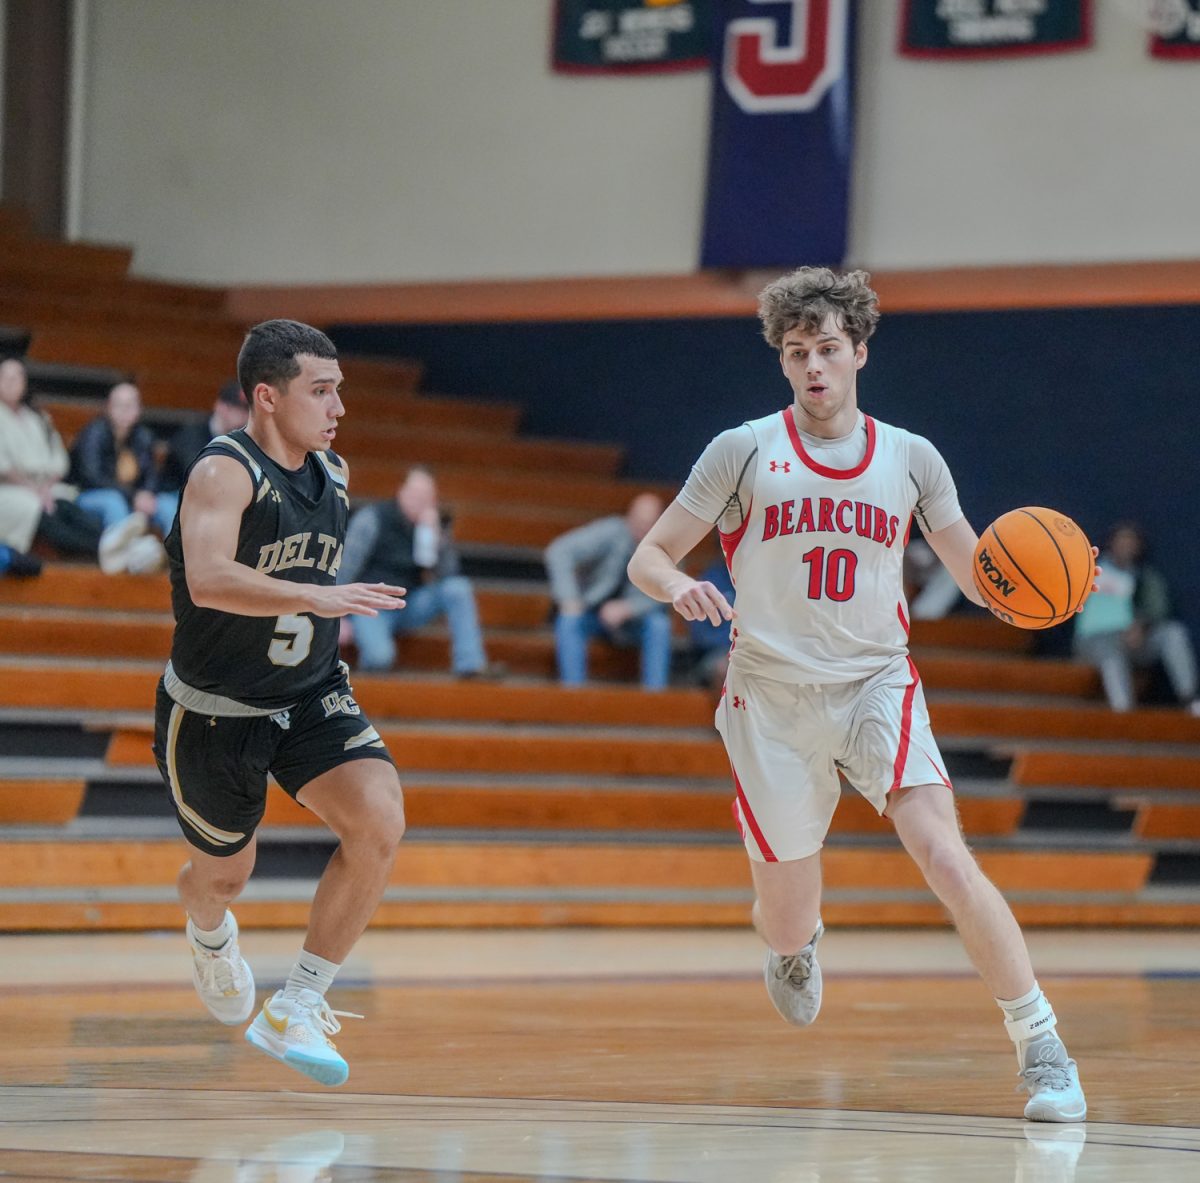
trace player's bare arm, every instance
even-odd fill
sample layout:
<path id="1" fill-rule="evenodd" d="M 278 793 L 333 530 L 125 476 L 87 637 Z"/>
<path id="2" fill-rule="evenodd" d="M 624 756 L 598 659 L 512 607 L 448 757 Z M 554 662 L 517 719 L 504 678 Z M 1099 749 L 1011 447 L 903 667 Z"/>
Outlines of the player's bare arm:
<path id="1" fill-rule="evenodd" d="M 975 586 L 972 573 L 975 551 L 978 544 L 978 537 L 965 516 L 943 529 L 926 534 L 926 540 L 937 556 L 950 573 L 965 597 L 979 606 L 986 606 L 982 597 Z"/>
<path id="2" fill-rule="evenodd" d="M 190 595 L 195 605 L 240 615 L 268 617 L 296 613 L 310 613 L 323 617 L 338 617 L 353 613 L 376 616 L 380 610 L 403 607 L 405 589 L 381 584 L 352 584 L 326 587 L 290 582 L 258 572 L 235 560 L 241 518 L 253 495 L 253 484 L 244 467 L 233 458 L 213 455 L 204 458 L 192 469 L 180 513 L 180 529 Z"/>
<path id="3" fill-rule="evenodd" d="M 652 598 L 669 603 L 685 619 L 691 621 L 706 619 L 714 626 L 734 618 L 734 611 L 722 593 L 710 582 L 696 580 L 679 569 L 678 563 L 699 544 L 713 526 L 673 501 L 638 546 L 628 566 L 628 574 L 633 583 Z"/>

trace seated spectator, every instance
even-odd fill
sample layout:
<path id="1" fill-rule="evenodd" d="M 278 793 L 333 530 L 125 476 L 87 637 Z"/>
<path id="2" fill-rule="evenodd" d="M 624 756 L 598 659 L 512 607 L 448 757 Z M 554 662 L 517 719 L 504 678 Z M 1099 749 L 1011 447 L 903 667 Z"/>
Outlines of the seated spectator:
<path id="1" fill-rule="evenodd" d="M 693 674 L 698 684 L 707 688 L 718 698 L 723 687 L 727 670 L 731 635 L 731 622 L 723 621 L 718 625 L 713 625 L 706 618 L 688 622 L 689 639 L 695 663 Z M 722 560 L 715 560 L 700 574 L 699 579 L 713 584 L 732 606 L 735 600 L 735 589 L 726 563 Z"/>
<path id="2" fill-rule="evenodd" d="M 82 429 L 72 448 L 71 479 L 80 488 L 79 503 L 82 508 L 98 514 L 106 528 L 122 523 L 133 513 L 139 514 L 165 537 L 172 525 L 177 498 L 159 498 L 157 490 L 158 475 L 154 452 L 154 435 L 142 421 L 140 392 L 134 384 L 122 381 L 110 389 L 104 414 L 95 418 Z"/>
<path id="3" fill-rule="evenodd" d="M 473 588 L 469 580 L 460 573 L 460 559 L 450 533 L 450 517 L 440 509 L 435 479 L 429 469 L 419 465 L 410 469 L 392 501 L 365 505 L 350 520 L 337 582 L 381 582 L 406 588 L 406 608 L 383 611 L 376 617 L 356 616 L 349 618 L 350 630 L 358 649 L 358 668 L 366 671 L 391 669 L 396 655 L 395 635 L 417 630 L 444 614 L 451 634 L 451 671 L 460 678 L 500 675 L 502 668 L 487 663 Z"/>
<path id="4" fill-rule="evenodd" d="M 0 361 L 0 544 L 10 549 L 9 572 L 26 571 L 37 562 L 26 554 L 35 539 L 63 555 L 99 558 L 105 571 L 124 569 L 133 540 L 123 528 L 105 532 L 99 518 L 77 505 L 78 489 L 64 482 L 70 461 L 62 440 L 48 415 L 31 404 L 26 366 L 20 358 L 10 357 Z"/>
<path id="5" fill-rule="evenodd" d="M 230 380 L 221 386 L 209 416 L 182 425 L 173 434 L 161 469 L 157 488 L 159 500 L 166 503 L 163 516 L 173 520 L 177 512 L 179 495 L 187 470 L 200 451 L 215 437 L 228 434 L 245 426 L 248 419 L 248 403 L 237 380 Z"/>
<path id="6" fill-rule="evenodd" d="M 557 537 L 545 551 L 545 561 L 556 611 L 555 636 L 558 671 L 563 685 L 582 685 L 587 679 L 589 638 L 600 636 L 621 647 L 641 646 L 641 683 L 646 690 L 661 690 L 668 684 L 671 653 L 671 619 L 667 607 L 644 594 L 630 582 L 625 571 L 634 549 L 662 513 L 662 500 L 654 494 L 644 493 L 634 498 L 625 514 L 601 518 Z"/>
<path id="7" fill-rule="evenodd" d="M 1162 663 L 1177 698 L 1195 714 L 1200 714 L 1200 702 L 1197 698 L 1197 669 L 1195 651 L 1185 625 L 1172 618 L 1168 588 L 1162 575 L 1145 561 L 1145 540 L 1140 526 L 1127 522 L 1116 525 L 1098 562 L 1102 571 L 1082 613 L 1075 617 L 1073 644 L 1077 655 L 1098 668 L 1107 698 L 1114 711 L 1127 712 L 1136 705 L 1132 670 Z"/>

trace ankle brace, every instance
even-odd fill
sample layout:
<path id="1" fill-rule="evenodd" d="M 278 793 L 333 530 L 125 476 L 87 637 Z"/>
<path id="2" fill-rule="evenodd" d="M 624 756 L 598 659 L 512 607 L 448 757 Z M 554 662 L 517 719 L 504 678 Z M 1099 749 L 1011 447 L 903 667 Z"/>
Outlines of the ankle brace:
<path id="1" fill-rule="evenodd" d="M 1046 997 L 1035 984 L 1036 997 L 1027 1003 L 1024 998 L 1008 1002 L 996 1000 L 1005 1014 L 1004 1026 L 1011 1040 L 1019 1047 L 1024 1043 L 1054 1031 L 1057 1024 L 1057 1018 Z"/>

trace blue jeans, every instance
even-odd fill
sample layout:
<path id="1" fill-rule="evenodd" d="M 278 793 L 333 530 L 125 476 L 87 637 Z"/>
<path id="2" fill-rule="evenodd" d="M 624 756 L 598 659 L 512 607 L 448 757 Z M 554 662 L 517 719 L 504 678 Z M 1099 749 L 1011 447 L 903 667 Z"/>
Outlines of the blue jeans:
<path id="1" fill-rule="evenodd" d="M 359 654 L 358 668 L 364 670 L 388 670 L 394 664 L 396 651 L 394 636 L 419 629 L 444 613 L 451 635 L 451 663 L 454 674 L 478 673 L 487 665 L 474 594 L 470 581 L 464 576 L 453 576 L 411 589 L 406 595 L 406 608 L 380 612 L 376 617 L 352 616 L 352 627 Z"/>
<path id="2" fill-rule="evenodd" d="M 660 690 L 668 685 L 671 653 L 671 618 L 666 608 L 653 608 L 639 619 L 612 633 L 603 627 L 595 610 L 573 615 L 559 614 L 554 625 L 559 676 L 564 685 L 583 685 L 587 679 L 588 643 L 591 638 L 602 635 L 612 643 L 622 647 L 641 645 L 641 682 L 645 690 Z"/>
<path id="3" fill-rule="evenodd" d="M 100 518 L 105 529 L 124 521 L 132 512 L 129 502 L 119 490 L 106 488 L 82 490 L 77 499 L 79 508 L 94 514 Z M 173 522 L 178 503 L 178 493 L 155 494 L 156 506 L 150 521 L 159 528 L 165 538 Z"/>

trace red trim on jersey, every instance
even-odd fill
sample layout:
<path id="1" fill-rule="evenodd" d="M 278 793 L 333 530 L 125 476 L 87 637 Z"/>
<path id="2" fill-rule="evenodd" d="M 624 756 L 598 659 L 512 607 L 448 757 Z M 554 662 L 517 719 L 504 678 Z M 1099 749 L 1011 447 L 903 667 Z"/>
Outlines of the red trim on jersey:
<path id="1" fill-rule="evenodd" d="M 903 542 L 903 548 L 907 548 L 910 541 L 913 522 L 913 517 L 910 513 L 910 517 L 907 525 Z"/>
<path id="2" fill-rule="evenodd" d="M 897 615 L 902 628 L 907 638 L 910 634 L 910 624 L 905 614 L 902 602 L 897 602 Z"/>
<path id="3" fill-rule="evenodd" d="M 903 700 L 900 736 L 894 767 L 894 779 L 889 791 L 893 791 L 900 787 L 910 745 L 912 710 L 916 689 L 920 679 L 912 658 L 908 655 L 907 660 L 912 679 L 905 691 Z"/>
<path id="4" fill-rule="evenodd" d="M 739 807 L 741 817 L 749 828 L 765 860 L 769 862 L 778 862 L 777 857 L 766 840 L 753 814 L 745 795 L 736 771 L 731 765 L 731 770 L 735 787 L 736 797 L 736 803 Z"/>
<path id="5" fill-rule="evenodd" d="M 727 567 L 732 577 L 732 567 L 734 554 L 743 537 L 749 525 L 753 502 L 751 498 L 741 525 L 737 530 L 727 534 L 718 529 L 718 534 Z"/>
<path id="6" fill-rule="evenodd" d="M 942 782 L 949 789 L 953 790 L 953 786 L 949 780 L 945 772 L 933 761 L 932 757 L 925 753 L 927 759 Z"/>
<path id="7" fill-rule="evenodd" d="M 821 476 L 833 479 L 845 480 L 854 478 L 862 474 L 868 467 L 873 457 L 876 443 L 876 430 L 874 421 L 870 416 L 864 415 L 867 438 L 867 447 L 863 459 L 851 469 L 837 469 L 823 465 L 814 459 L 806 450 L 795 423 L 793 406 L 789 406 L 782 413 L 786 429 L 794 450 L 801 461 L 811 470 Z"/>

